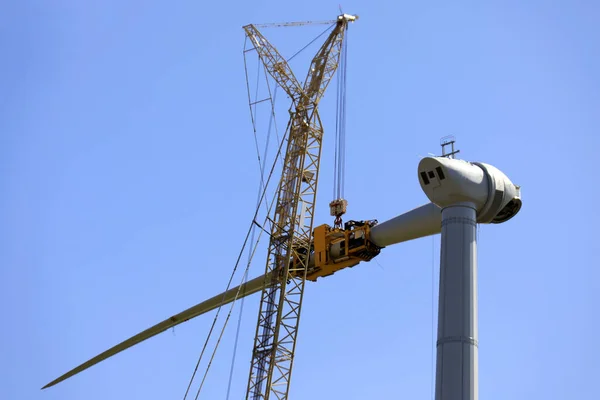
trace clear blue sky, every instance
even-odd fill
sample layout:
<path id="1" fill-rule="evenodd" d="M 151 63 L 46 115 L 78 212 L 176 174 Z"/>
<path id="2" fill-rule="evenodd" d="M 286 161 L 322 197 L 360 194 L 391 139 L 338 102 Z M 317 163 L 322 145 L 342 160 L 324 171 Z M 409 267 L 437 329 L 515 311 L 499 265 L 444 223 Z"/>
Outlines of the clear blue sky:
<path id="1" fill-rule="evenodd" d="M 242 54 L 244 23 L 333 19 L 338 13 L 338 0 L 301 2 L 29 1 L 6 3 L 0 9 L 0 314 L 0 399 L 54 399 L 182 398 L 214 313 L 165 333 L 46 391 L 38 389 L 59 375 L 131 335 L 224 289 L 255 206 L 258 171 L 247 103 Z M 351 218 L 384 220 L 428 201 L 416 180 L 419 155 L 439 152 L 439 137 L 456 134 L 463 158 L 493 163 L 522 187 L 524 207 L 509 224 L 480 227 L 480 397 L 491 400 L 593 398 L 597 397 L 600 278 L 598 255 L 598 159 L 600 152 L 600 5 L 593 1 L 532 1 L 477 2 L 343 2 L 344 11 L 361 15 L 360 21 L 349 28 L 347 177 L 346 188 Z M 377 260 L 307 286 L 292 386 L 294 399 L 432 398 L 432 290 L 437 291 L 439 236 L 387 248 Z M 231 399 L 244 397 L 258 302 L 255 296 L 245 303 Z M 235 313 L 201 398 L 225 398 L 237 318 Z M 316 223 L 332 222 L 326 206 L 331 196 L 332 101 L 323 104 L 327 136 Z M 276 45 L 286 46 L 286 30 L 265 31 Z M 250 275 L 259 275 L 263 267 L 259 255 Z M 308 29 L 304 43 L 315 37 Z"/>

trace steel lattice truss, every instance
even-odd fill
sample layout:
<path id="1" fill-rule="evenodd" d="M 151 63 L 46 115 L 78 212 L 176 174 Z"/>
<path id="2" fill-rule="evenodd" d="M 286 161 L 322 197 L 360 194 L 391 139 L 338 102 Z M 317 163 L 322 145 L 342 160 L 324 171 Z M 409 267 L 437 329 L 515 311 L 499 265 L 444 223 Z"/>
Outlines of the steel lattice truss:
<path id="1" fill-rule="evenodd" d="M 275 277 L 262 292 L 246 399 L 269 399 L 272 394 L 275 399 L 286 399 L 288 395 L 306 274 L 311 248 L 314 208 L 316 199 L 323 130 L 317 107 L 338 66 L 344 36 L 348 21 L 342 15 L 311 63 L 304 86 L 300 85 L 287 62 L 253 24 L 244 27 L 247 36 L 251 41 L 267 71 L 292 99 L 287 135 L 288 140 L 283 169 L 279 185 L 276 207 L 271 226 L 271 233 L 265 275 Z"/>

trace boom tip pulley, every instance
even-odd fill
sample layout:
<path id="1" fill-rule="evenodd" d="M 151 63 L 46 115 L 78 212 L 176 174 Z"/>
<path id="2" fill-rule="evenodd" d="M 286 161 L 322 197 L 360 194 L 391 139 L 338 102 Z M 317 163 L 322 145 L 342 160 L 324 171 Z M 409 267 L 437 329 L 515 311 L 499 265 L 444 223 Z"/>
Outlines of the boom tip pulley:
<path id="1" fill-rule="evenodd" d="M 354 22 L 359 19 L 359 16 L 357 15 L 353 15 L 344 13 L 339 16 L 338 17 L 338 21 L 341 20 L 345 20 L 348 22 Z"/>

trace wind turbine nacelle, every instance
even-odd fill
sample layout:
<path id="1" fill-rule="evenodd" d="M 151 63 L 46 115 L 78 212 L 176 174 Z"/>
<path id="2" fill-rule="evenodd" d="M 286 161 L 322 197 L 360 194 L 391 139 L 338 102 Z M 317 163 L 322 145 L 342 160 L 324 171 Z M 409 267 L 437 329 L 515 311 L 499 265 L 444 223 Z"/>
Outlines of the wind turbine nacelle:
<path id="1" fill-rule="evenodd" d="M 522 204 L 520 196 L 520 187 L 513 184 L 507 176 L 495 167 L 488 164 L 476 162 L 472 163 L 462 160 L 443 157 L 426 157 L 421 160 L 418 167 L 420 185 L 431 202 L 442 208 L 465 202 L 474 204 L 477 211 L 477 223 L 501 223 L 510 219 L 519 212 Z"/>

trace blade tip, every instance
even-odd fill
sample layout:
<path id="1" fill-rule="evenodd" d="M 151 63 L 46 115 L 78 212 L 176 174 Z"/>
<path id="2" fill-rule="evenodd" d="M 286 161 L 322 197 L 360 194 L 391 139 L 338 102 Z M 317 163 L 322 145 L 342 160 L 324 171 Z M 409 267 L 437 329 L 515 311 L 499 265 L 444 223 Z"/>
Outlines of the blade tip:
<path id="1" fill-rule="evenodd" d="M 62 379 L 57 379 L 53 381 L 52 381 L 41 388 L 41 390 L 43 390 L 53 386 L 62 381 Z"/>

